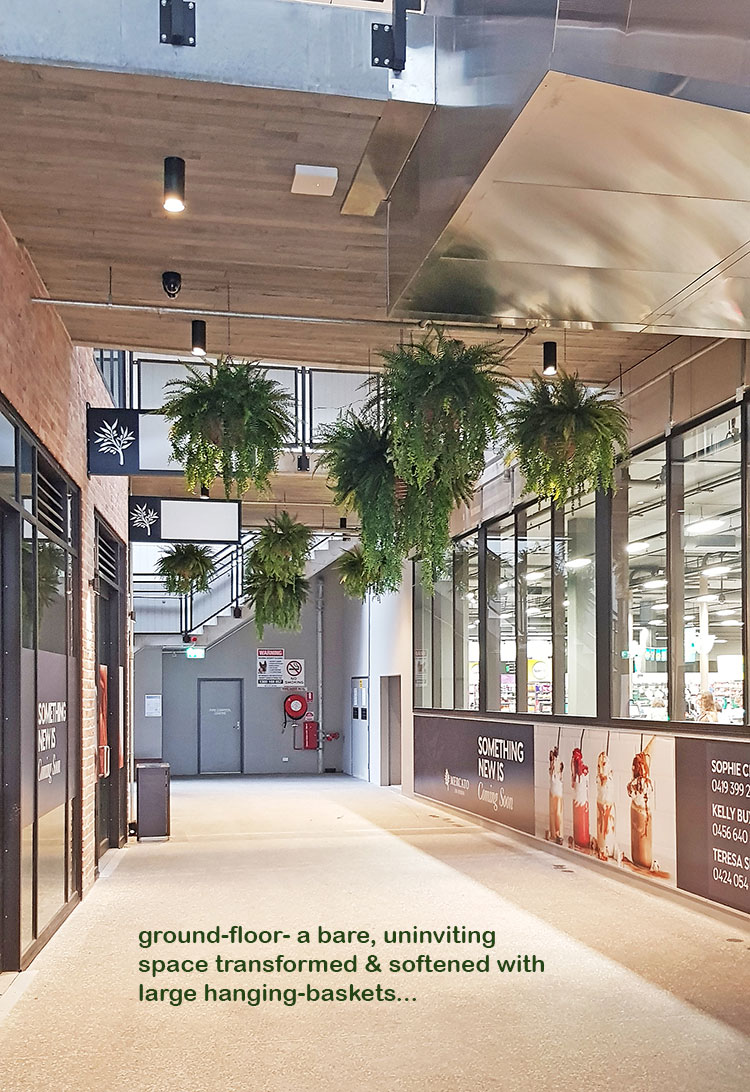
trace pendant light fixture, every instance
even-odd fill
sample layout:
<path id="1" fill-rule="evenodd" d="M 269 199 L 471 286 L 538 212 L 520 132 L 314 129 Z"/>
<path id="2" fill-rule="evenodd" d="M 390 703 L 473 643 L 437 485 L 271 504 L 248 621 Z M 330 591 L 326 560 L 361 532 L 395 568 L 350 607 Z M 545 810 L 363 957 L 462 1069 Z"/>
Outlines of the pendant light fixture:
<path id="1" fill-rule="evenodd" d="M 185 205 L 185 163 L 184 159 L 174 156 L 164 158 L 164 187 L 163 206 L 166 211 L 176 213 L 184 211 Z"/>
<path id="2" fill-rule="evenodd" d="M 193 355 L 202 357 L 206 355 L 206 323 L 204 320 L 194 319 L 192 324 L 191 351 Z"/>
<path id="3" fill-rule="evenodd" d="M 557 344 L 553 341 L 547 341 L 543 343 L 543 375 L 549 377 L 557 375 Z"/>

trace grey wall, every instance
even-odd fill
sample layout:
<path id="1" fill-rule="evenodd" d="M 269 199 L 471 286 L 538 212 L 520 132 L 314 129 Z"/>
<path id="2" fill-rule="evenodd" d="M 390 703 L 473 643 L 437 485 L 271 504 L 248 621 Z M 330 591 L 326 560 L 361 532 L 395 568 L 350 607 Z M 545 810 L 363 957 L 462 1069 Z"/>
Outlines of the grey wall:
<path id="1" fill-rule="evenodd" d="M 134 662 L 133 683 L 133 726 L 134 754 L 135 760 L 162 758 L 162 718 L 145 717 L 145 695 L 162 694 L 162 653 L 161 648 L 146 646 L 137 651 Z"/>
<path id="2" fill-rule="evenodd" d="M 283 701 L 288 691 L 280 688 L 258 687 L 256 670 L 258 641 L 251 623 L 208 651 L 203 660 L 189 660 L 180 652 L 163 654 L 163 756 L 176 776 L 197 774 L 198 724 L 198 679 L 238 678 L 243 680 L 244 773 L 315 773 L 317 769 L 317 753 L 294 750 L 294 732 L 290 721 L 284 731 Z M 312 690 L 316 696 L 312 709 L 317 712 L 317 682 L 315 581 L 310 599 L 303 610 L 303 628 L 301 633 L 289 633 L 267 628 L 261 647 L 285 649 L 285 656 L 305 658 L 305 686 L 298 689 Z"/>

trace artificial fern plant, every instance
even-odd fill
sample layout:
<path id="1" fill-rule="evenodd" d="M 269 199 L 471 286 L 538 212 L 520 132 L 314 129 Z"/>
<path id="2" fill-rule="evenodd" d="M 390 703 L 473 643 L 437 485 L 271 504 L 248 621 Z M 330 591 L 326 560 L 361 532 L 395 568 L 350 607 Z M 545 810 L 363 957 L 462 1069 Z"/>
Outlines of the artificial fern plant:
<path id="1" fill-rule="evenodd" d="M 276 468 L 280 454 L 292 430 L 291 397 L 278 383 L 268 378 L 265 370 L 256 363 L 225 357 L 219 358 L 215 366 L 204 368 L 187 365 L 188 378 L 171 380 L 166 386 L 170 396 L 159 411 L 171 421 L 170 434 L 173 458 L 183 466 L 188 487 L 193 490 L 199 485 L 209 487 L 218 475 L 223 479 L 226 496 L 230 495 L 234 485 L 238 497 L 252 484 L 261 492 L 268 491 L 270 475 Z"/>
<path id="2" fill-rule="evenodd" d="M 173 594 L 187 594 L 191 592 L 205 592 L 209 590 L 210 580 L 215 570 L 215 560 L 209 548 L 189 543 L 177 543 L 162 553 L 156 564 L 157 573 L 162 577 L 166 590 Z"/>
<path id="3" fill-rule="evenodd" d="M 436 329 L 419 341 L 380 352 L 386 367 L 373 383 L 370 407 L 379 406 L 389 423 L 392 437 L 390 456 L 396 475 L 412 486 L 423 489 L 440 477 L 473 485 L 483 468 L 485 452 L 498 433 L 498 421 L 502 399 L 511 381 L 502 367 L 500 350 L 496 344 L 468 345 Z"/>
<path id="4" fill-rule="evenodd" d="M 516 460 L 525 479 L 527 490 L 562 505 L 569 499 L 594 490 L 612 491 L 614 487 L 614 468 L 618 454 L 627 454 L 629 417 L 616 400 L 602 391 L 590 390 L 576 375 L 560 371 L 553 381 L 548 381 L 536 373 L 532 375 L 529 386 L 505 405 L 501 420 L 509 461 Z"/>
<path id="5" fill-rule="evenodd" d="M 399 586 L 401 578 L 401 565 L 405 550 L 401 537 L 399 501 L 396 496 L 396 478 L 390 458 L 390 428 L 379 423 L 374 412 L 368 411 L 360 417 L 350 412 L 323 430 L 319 465 L 328 472 L 335 505 L 358 512 L 360 523 L 360 534 L 363 563 L 371 573 L 380 595 L 385 590 L 393 590 Z"/>
<path id="6" fill-rule="evenodd" d="M 313 536 L 308 527 L 291 517 L 288 512 L 283 511 L 276 516 L 269 518 L 257 538 L 247 558 L 243 586 L 246 602 L 252 606 L 258 638 L 262 640 L 265 626 L 271 625 L 284 630 L 300 631 L 301 625 L 301 610 L 308 595 L 308 582 L 304 576 L 305 564 Z"/>
<path id="7" fill-rule="evenodd" d="M 376 562 L 374 566 L 367 562 L 362 546 L 356 546 L 341 555 L 337 562 L 340 582 L 346 594 L 351 598 L 364 599 L 369 591 L 379 598 L 385 593 L 398 590 L 401 578 L 401 570 L 399 561 L 398 579 L 389 577 L 383 564 Z"/>

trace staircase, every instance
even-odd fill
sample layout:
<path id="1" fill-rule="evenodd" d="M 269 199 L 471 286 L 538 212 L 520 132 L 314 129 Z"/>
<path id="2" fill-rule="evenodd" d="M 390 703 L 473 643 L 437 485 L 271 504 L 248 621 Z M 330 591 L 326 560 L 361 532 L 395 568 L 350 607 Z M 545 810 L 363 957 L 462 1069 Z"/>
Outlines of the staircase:
<path id="1" fill-rule="evenodd" d="M 197 637 L 197 644 L 210 648 L 250 621 L 253 615 L 251 609 L 243 604 L 242 585 L 246 554 L 255 540 L 257 531 L 244 531 L 240 543 L 228 546 L 215 555 L 216 568 L 207 592 L 176 595 L 167 592 L 157 574 L 134 574 L 132 595 L 135 612 L 134 636 L 136 649 L 146 646 L 182 647 L 185 637 Z M 315 533 L 308 555 L 305 574 L 310 580 L 325 569 L 352 545 L 351 539 L 338 532 Z"/>

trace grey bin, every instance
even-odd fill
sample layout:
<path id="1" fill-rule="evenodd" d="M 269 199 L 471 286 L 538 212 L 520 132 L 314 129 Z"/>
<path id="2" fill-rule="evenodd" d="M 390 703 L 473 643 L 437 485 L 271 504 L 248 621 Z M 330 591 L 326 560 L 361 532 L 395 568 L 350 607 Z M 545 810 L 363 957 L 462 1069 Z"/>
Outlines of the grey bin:
<path id="1" fill-rule="evenodd" d="M 170 767 L 168 763 L 140 763 L 136 765 L 137 807 L 137 840 L 167 840 L 170 836 Z"/>

